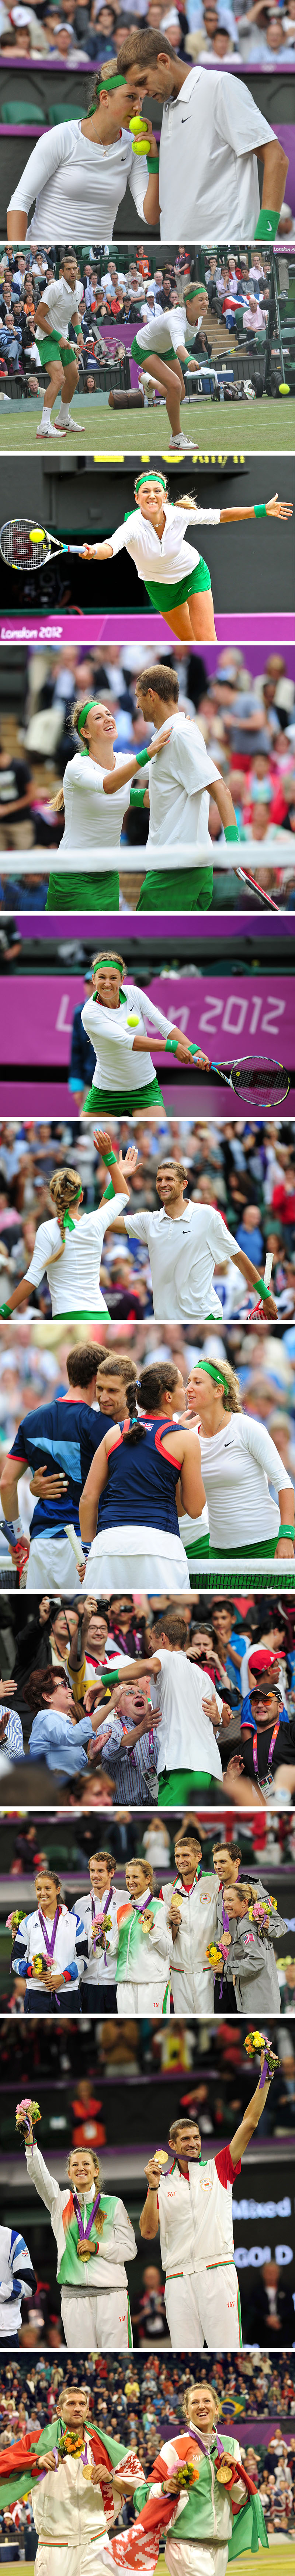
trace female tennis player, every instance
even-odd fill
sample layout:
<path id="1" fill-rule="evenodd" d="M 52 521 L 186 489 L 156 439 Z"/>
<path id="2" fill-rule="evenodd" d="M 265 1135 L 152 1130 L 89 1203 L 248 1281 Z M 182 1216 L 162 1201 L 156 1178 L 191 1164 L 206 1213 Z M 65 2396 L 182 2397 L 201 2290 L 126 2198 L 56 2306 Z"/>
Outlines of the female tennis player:
<path id="1" fill-rule="evenodd" d="M 65 826 L 60 855 L 78 851 L 81 863 L 71 874 L 51 872 L 46 906 L 48 910 L 119 910 L 119 872 L 110 866 L 107 872 L 87 873 L 87 851 L 115 853 L 119 848 L 124 815 L 133 797 L 134 778 L 142 755 L 123 758 L 114 750 L 114 738 L 117 734 L 115 717 L 100 699 L 83 702 L 79 698 L 73 706 L 71 716 L 71 733 L 78 734 L 81 747 L 67 763 L 62 787 L 52 802 L 52 810 L 65 813 Z M 145 759 L 152 758 L 169 738 L 171 727 L 169 723 L 164 735 L 156 736 Z M 116 768 L 119 768 L 119 782 L 116 788 Z"/>
<path id="2" fill-rule="evenodd" d="M 110 1224 L 114 1223 L 113 1201 L 106 1203 L 105 1197 L 99 1206 L 82 1215 L 83 1189 L 79 1172 L 71 1167 L 63 1167 L 54 1172 L 50 1183 L 50 1194 L 55 1206 L 55 1216 L 44 1220 L 37 1229 L 34 1250 L 27 1272 L 12 1292 L 10 1301 L 0 1309 L 0 1315 L 7 1317 L 16 1309 L 29 1303 L 31 1289 L 39 1285 L 46 1275 L 50 1291 L 52 1315 L 66 1314 L 75 1320 L 98 1312 L 108 1318 L 108 1309 L 100 1289 L 99 1275 L 104 1236 Z M 98 1151 L 111 1166 L 113 1187 L 118 1200 L 118 1216 L 123 1210 L 129 1196 L 127 1171 L 133 1171 L 137 1158 L 136 1148 L 127 1149 L 124 1170 L 110 1150 L 111 1140 L 102 1134 L 97 1140 Z"/>
<path id="3" fill-rule="evenodd" d="M 62 1901 L 59 1878 L 45 1867 L 39 1870 L 35 1879 L 36 1909 L 24 1915 L 15 1933 L 12 1948 L 11 1967 L 24 1997 L 24 2011 L 28 2014 L 39 2012 L 45 2015 L 58 2010 L 74 2012 L 81 2009 L 80 1985 L 87 1953 L 87 1942 L 82 1918 L 73 1914 Z"/>
<path id="4" fill-rule="evenodd" d="M 135 1417 L 112 1427 L 94 1455 L 81 1498 L 79 1512 L 82 1541 L 89 1549 L 82 1591 L 95 1593 L 97 1581 L 101 1592 L 112 1588 L 115 1569 L 117 1588 L 130 1581 L 131 1565 L 133 1585 L 148 1591 L 188 1590 L 187 1560 L 180 1536 L 175 1491 L 180 1486 L 184 1509 L 195 1516 L 201 1513 L 205 1498 L 201 1472 L 199 1440 L 196 1445 L 188 1425 L 179 1426 L 173 1416 L 182 1409 L 183 1379 L 176 1363 L 160 1363 L 145 1370 L 137 1386 L 138 1405 L 145 1408 L 144 1419 Z"/>
<path id="5" fill-rule="evenodd" d="M 128 130 L 131 118 L 139 103 L 136 89 L 118 73 L 116 56 L 102 66 L 85 115 L 80 119 L 71 117 L 40 136 L 11 197 L 7 213 L 7 239 L 18 242 L 81 241 L 86 238 L 111 242 L 115 220 L 128 183 L 140 218 L 151 226 L 157 221 L 159 157 L 150 121 L 146 119 L 146 141 L 150 148 L 149 157 L 138 155 L 138 146 Z M 27 216 L 34 200 L 34 213 L 29 225 Z"/>
<path id="6" fill-rule="evenodd" d="M 204 510 L 199 508 L 191 495 L 185 494 L 175 503 L 170 502 L 165 474 L 145 472 L 137 475 L 134 486 L 136 507 L 110 538 L 82 548 L 83 555 L 94 556 L 99 560 L 112 560 L 125 547 L 143 581 L 152 604 L 180 641 L 216 641 L 213 601 L 209 568 L 203 558 L 186 543 L 185 532 L 189 519 L 196 524 L 215 526 L 268 516 L 285 520 L 292 517 L 294 505 L 278 501 L 277 493 L 269 502 L 240 509 Z"/>
<path id="7" fill-rule="evenodd" d="M 196 447 L 196 441 L 191 442 L 181 429 L 180 416 L 180 405 L 187 395 L 182 364 L 186 362 L 191 347 L 208 311 L 208 294 L 201 284 L 181 281 L 178 306 L 162 312 L 160 307 L 137 332 L 131 346 L 130 354 L 140 367 L 142 373 L 148 375 L 165 394 L 167 415 L 171 428 L 170 449 Z"/>
<path id="8" fill-rule="evenodd" d="M 182 1031 L 173 1024 L 139 987 L 125 979 L 124 959 L 114 951 L 105 956 L 100 952 L 94 960 L 92 973 L 93 995 L 84 1005 L 81 1015 L 83 1026 L 92 1043 L 96 1058 L 92 1085 L 85 1102 L 85 1114 L 112 1113 L 125 1116 L 153 1106 L 163 1109 L 164 1103 L 149 1049 L 148 1024 L 158 1033 L 153 1042 L 154 1047 L 163 1052 L 163 1042 L 176 1041 L 177 1060 L 189 1063 L 193 1061 L 189 1042 Z M 198 1070 L 208 1070 L 208 1059 L 198 1055 Z"/>
<path id="9" fill-rule="evenodd" d="M 225 1563 L 231 1559 L 293 1559 L 295 1501 L 293 1485 L 266 1427 L 242 1411 L 238 1375 L 225 1360 L 220 1366 L 201 1356 L 188 1379 L 187 1406 L 190 1419 L 198 1424 L 202 1473 L 209 1518 L 209 1556 L 217 1556 Z M 274 1487 L 277 1498 L 275 1502 L 270 1488 Z"/>

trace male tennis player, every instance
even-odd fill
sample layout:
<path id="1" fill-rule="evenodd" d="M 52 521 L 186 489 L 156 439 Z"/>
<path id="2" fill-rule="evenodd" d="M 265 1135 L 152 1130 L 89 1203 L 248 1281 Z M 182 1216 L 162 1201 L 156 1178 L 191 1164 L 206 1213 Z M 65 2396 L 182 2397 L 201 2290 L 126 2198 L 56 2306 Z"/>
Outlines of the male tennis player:
<path id="1" fill-rule="evenodd" d="M 276 239 L 289 162 L 274 130 L 254 103 L 243 80 L 225 72 L 223 64 L 206 68 L 182 65 L 166 35 L 162 40 L 157 32 L 140 28 L 127 34 L 116 59 L 120 75 L 131 74 L 132 89 L 137 91 L 139 105 L 151 96 L 163 103 L 159 175 L 160 236 L 164 242 L 176 242 L 179 228 L 183 239 L 189 242 L 222 243 Z M 261 214 L 260 210 L 257 160 L 262 160 L 264 168 Z"/>
<path id="2" fill-rule="evenodd" d="M 75 254 L 72 250 L 60 260 L 58 277 L 45 287 L 35 312 L 36 339 L 40 349 L 41 366 L 48 371 L 49 381 L 44 394 L 41 420 L 36 429 L 36 439 L 51 438 L 84 429 L 83 424 L 73 418 L 70 407 L 79 379 L 79 366 L 69 336 L 69 327 L 75 334 L 77 346 L 83 348 L 83 335 L 79 326 L 79 308 L 84 297 L 83 282 L 79 280 Z M 60 395 L 60 405 L 55 424 L 51 416 L 58 392 Z"/>
<path id="3" fill-rule="evenodd" d="M 210 792 L 217 807 L 227 840 L 239 842 L 237 822 L 231 793 L 206 748 L 203 736 L 195 721 L 191 722 L 178 706 L 179 682 L 177 675 L 168 665 L 155 664 L 142 673 L 136 685 L 136 703 L 148 726 L 153 724 L 156 738 L 163 736 L 163 744 L 154 760 L 152 747 L 146 750 L 147 775 L 138 782 L 138 757 L 135 753 L 122 768 L 116 766 L 117 789 L 126 775 L 135 777 L 130 804 L 149 805 L 150 816 L 147 849 L 148 860 L 176 845 L 182 853 L 182 863 L 178 870 L 166 868 L 147 869 L 137 909 L 145 910 L 171 907 L 175 910 L 186 908 L 205 910 L 212 902 L 213 886 L 212 845 L 209 830 L 209 798 Z M 185 860 L 190 851 L 195 854 L 198 847 L 211 858 L 211 866 L 185 867 Z"/>
<path id="4" fill-rule="evenodd" d="M 276 1302 L 248 1257 L 231 1234 L 219 1210 L 187 1197 L 188 1174 L 185 1166 L 169 1157 L 159 1164 L 156 1176 L 156 1188 L 161 1207 L 157 1210 L 138 1210 L 135 1215 L 123 1212 L 117 1219 L 114 1211 L 113 1222 L 116 1232 L 130 1236 L 147 1245 L 151 1269 L 154 1315 L 159 1320 L 210 1321 L 223 1315 L 222 1304 L 213 1285 L 215 1264 L 233 1262 L 249 1288 L 258 1290 L 268 1313 L 277 1318 Z"/>
<path id="5" fill-rule="evenodd" d="M 166 2274 L 165 2305 L 172 2346 L 175 2350 L 202 2349 L 205 2342 L 212 2351 L 238 2351 L 242 2344 L 239 2284 L 235 2267 L 232 2222 L 232 2190 L 236 2175 L 240 2172 L 242 2158 L 262 2116 L 278 2061 L 271 2050 L 269 2067 L 262 2083 L 260 2078 L 246 2111 L 231 2141 L 214 2156 L 203 2159 L 199 2123 L 178 2117 L 171 2125 L 168 2139 L 173 2161 L 168 2173 L 164 2173 L 156 2156 L 150 2159 L 145 2169 L 148 2189 L 140 2220 L 140 2233 L 145 2242 L 155 2241 L 160 2223 L 161 2258 Z M 265 2053 L 261 2050 L 261 2072 Z"/>

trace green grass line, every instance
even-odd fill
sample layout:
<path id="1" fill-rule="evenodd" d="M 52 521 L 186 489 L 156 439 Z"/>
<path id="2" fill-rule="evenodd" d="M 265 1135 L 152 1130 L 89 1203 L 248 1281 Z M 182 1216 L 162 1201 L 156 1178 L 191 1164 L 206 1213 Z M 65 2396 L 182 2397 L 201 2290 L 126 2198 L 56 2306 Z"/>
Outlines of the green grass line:
<path id="1" fill-rule="evenodd" d="M 181 419 L 182 427 L 201 450 L 239 452 L 294 452 L 295 402 L 291 396 L 283 400 L 262 399 L 254 404 L 221 405 L 205 401 L 182 407 Z M 169 445 L 169 425 L 162 405 L 153 410 L 112 412 L 105 402 L 88 404 L 87 397 L 75 397 L 75 412 L 87 434 L 86 454 L 100 450 L 122 455 L 123 451 L 158 453 Z M 36 429 L 41 417 L 41 407 L 24 400 L 4 403 L 0 399 L 0 451 L 33 452 L 42 457 L 47 450 L 46 442 L 36 441 Z M 60 452 L 79 452 L 79 431 L 60 441 Z M 50 442 L 51 455 L 58 453 L 57 443 Z"/>

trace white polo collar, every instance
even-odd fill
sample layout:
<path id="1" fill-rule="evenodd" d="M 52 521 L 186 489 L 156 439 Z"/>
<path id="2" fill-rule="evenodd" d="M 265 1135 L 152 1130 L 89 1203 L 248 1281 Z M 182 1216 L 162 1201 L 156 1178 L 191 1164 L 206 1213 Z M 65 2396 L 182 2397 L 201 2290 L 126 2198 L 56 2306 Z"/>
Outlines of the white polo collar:
<path id="1" fill-rule="evenodd" d="M 201 67 L 197 65 L 192 66 L 175 99 L 171 97 L 164 103 L 164 114 L 171 109 L 174 110 L 180 106 L 183 99 L 187 102 L 190 98 L 195 87 L 201 76 Z"/>
<path id="2" fill-rule="evenodd" d="M 189 1201 L 184 1207 L 181 1214 L 181 1220 L 174 1220 L 175 1222 L 179 1221 L 189 1223 L 191 1220 L 193 1209 L 193 1203 Z M 162 1206 L 158 1212 L 161 1221 L 165 1220 L 168 1213 Z"/>

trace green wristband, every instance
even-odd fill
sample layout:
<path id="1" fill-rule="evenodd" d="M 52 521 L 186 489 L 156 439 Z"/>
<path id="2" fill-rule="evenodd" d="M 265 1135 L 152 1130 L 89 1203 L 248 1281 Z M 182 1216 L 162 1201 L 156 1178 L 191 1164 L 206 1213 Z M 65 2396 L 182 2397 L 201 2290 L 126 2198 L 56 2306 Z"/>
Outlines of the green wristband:
<path id="1" fill-rule="evenodd" d="M 145 766 L 148 762 L 150 757 L 150 752 L 148 748 L 144 748 L 136 757 L 136 763 L 137 767 Z"/>
<path id="2" fill-rule="evenodd" d="M 261 207 L 257 225 L 255 230 L 254 239 L 266 239 L 275 240 L 277 235 L 279 220 L 279 211 Z"/>
<path id="3" fill-rule="evenodd" d="M 259 504 L 255 505 L 254 512 L 255 519 L 261 516 L 266 515 L 266 504 Z"/>
<path id="4" fill-rule="evenodd" d="M 116 1163 L 117 1158 L 114 1152 L 112 1151 L 102 1157 L 104 1164 L 108 1167 Z"/>
<path id="5" fill-rule="evenodd" d="M 0 1317 L 5 1318 L 9 1318 L 12 1311 L 8 1303 L 4 1303 L 0 1308 Z"/>
<path id="6" fill-rule="evenodd" d="M 153 173 L 159 173 L 159 153 L 156 157 L 152 157 L 148 156 L 148 174 Z"/>
<path id="7" fill-rule="evenodd" d="M 136 785 L 135 781 L 132 785 L 130 795 L 130 807 L 136 807 L 139 809 L 143 808 L 146 789 L 144 783 Z"/>
<path id="8" fill-rule="evenodd" d="M 290 1525 L 280 1523 L 280 1527 L 278 1536 L 281 1537 L 289 1537 L 294 1541 L 295 1534 L 294 1523 L 292 1526 Z"/>
<path id="9" fill-rule="evenodd" d="M 224 827 L 225 835 L 225 840 L 228 842 L 239 842 L 240 838 L 237 826 L 230 826 Z"/>
<path id="10" fill-rule="evenodd" d="M 264 1279 L 257 1276 L 256 1285 L 260 1290 L 262 1294 L 264 1299 L 269 1299 L 271 1293 L 265 1283 Z"/>

